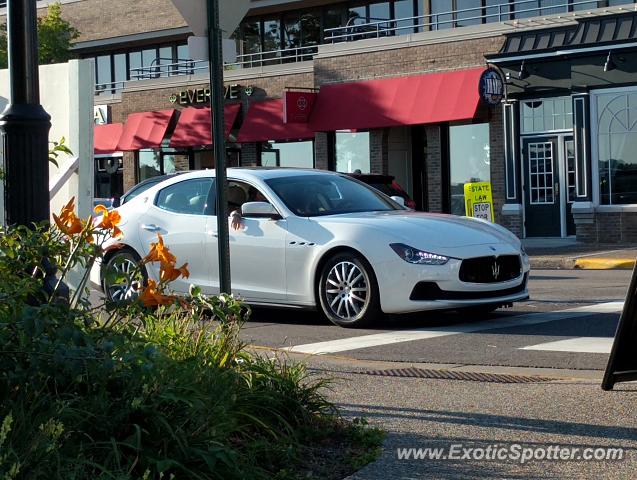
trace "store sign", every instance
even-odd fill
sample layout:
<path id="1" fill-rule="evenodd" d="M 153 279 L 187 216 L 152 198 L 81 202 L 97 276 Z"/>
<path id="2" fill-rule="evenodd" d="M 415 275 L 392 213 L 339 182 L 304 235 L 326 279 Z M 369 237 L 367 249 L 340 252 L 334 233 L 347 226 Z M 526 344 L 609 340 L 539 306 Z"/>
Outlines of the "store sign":
<path id="1" fill-rule="evenodd" d="M 201 88 L 184 90 L 170 95 L 169 100 L 172 103 L 177 103 L 181 105 L 189 105 L 210 104 L 210 89 L 206 87 Z M 225 86 L 224 94 L 224 98 L 230 100 L 240 99 L 242 90 L 249 97 L 252 93 L 252 87 L 242 87 L 236 84 Z"/>
<path id="2" fill-rule="evenodd" d="M 466 216 L 483 219 L 491 222 L 495 222 L 491 186 L 490 182 L 476 182 L 472 183 L 465 183 L 464 187 L 465 203 Z"/>
<path id="3" fill-rule="evenodd" d="M 109 116 L 109 109 L 107 105 L 94 105 L 94 125 L 101 125 L 108 124 L 110 119 Z"/>
<path id="4" fill-rule="evenodd" d="M 491 68 L 487 68 L 482 74 L 479 81 L 479 94 L 482 101 L 487 105 L 492 106 L 497 105 L 501 102 L 505 95 L 505 83 L 497 69 Z"/>
<path id="5" fill-rule="evenodd" d="M 284 123 L 307 123 L 315 102 L 317 94 L 312 92 L 285 91 L 283 106 L 284 110 Z"/>

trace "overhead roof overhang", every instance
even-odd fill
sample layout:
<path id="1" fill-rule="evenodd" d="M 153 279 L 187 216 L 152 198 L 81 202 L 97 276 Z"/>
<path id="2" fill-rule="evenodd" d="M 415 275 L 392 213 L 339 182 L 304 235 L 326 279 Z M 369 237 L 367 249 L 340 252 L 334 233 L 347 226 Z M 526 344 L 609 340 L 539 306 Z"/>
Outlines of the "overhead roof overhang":
<path id="1" fill-rule="evenodd" d="M 486 56 L 487 61 L 500 67 L 507 82 L 507 93 L 513 95 L 538 95 L 547 92 L 563 94 L 573 91 L 586 91 L 593 88 L 605 88 L 630 84 L 634 84 L 637 73 L 637 12 L 631 12 L 578 19 L 576 24 L 565 26 L 528 30 L 506 34 L 506 40 L 499 53 Z M 613 68 L 608 70 L 604 67 L 610 54 L 613 59 Z"/>
<path id="2" fill-rule="evenodd" d="M 529 30 L 506 34 L 506 40 L 500 51 L 496 54 L 485 56 L 490 63 L 503 64 L 528 60 L 580 55 L 598 52 L 633 48 L 637 47 L 637 12 L 626 13 L 580 19 L 575 25 Z"/>

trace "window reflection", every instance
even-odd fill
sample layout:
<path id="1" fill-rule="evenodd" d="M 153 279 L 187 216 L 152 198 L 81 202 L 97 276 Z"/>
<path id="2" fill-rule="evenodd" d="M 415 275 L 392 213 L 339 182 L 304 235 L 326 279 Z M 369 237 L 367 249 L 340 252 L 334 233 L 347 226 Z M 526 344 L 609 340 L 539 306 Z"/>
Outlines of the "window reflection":
<path id="1" fill-rule="evenodd" d="M 637 91 L 612 94 L 597 95 L 598 126 L 598 160 L 600 203 L 605 204 L 637 204 Z"/>
<path id="2" fill-rule="evenodd" d="M 262 150 L 261 161 L 261 166 L 274 166 L 304 168 L 314 168 L 314 148 L 313 141 L 305 141 L 303 142 L 270 142 L 264 145 Z"/>
<path id="3" fill-rule="evenodd" d="M 370 173 L 370 136 L 369 132 L 359 132 L 355 133 L 343 132 L 336 132 L 335 139 L 336 171 L 350 173 L 358 170 L 361 173 Z"/>
<path id="4" fill-rule="evenodd" d="M 162 174 L 161 167 L 161 156 L 158 150 L 140 150 L 138 153 L 138 174 L 139 182 L 149 178 L 157 176 Z"/>
<path id="5" fill-rule="evenodd" d="M 464 184 L 468 182 L 490 182 L 490 160 L 489 123 L 449 126 L 449 152 L 451 208 L 451 214 L 465 215 Z"/>

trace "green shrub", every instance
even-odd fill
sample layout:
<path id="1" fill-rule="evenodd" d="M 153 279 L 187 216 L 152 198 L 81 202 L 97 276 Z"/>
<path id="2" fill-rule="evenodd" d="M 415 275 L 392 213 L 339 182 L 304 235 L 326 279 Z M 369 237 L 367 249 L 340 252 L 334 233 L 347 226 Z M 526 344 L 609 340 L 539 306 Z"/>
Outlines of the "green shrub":
<path id="1" fill-rule="evenodd" d="M 72 216 L 55 218 L 61 228 L 11 228 L 0 231 L 0 479 L 150 479 L 167 478 L 210 479 L 253 479 L 282 477 L 298 460 L 307 431 L 319 431 L 328 422 L 339 422 L 334 409 L 321 393 L 325 381 L 312 379 L 303 365 L 291 363 L 283 358 L 270 359 L 248 354 L 238 336 L 243 322 L 251 312 L 233 296 L 204 297 L 196 287 L 188 297 L 176 299 L 168 294 L 162 281 L 154 293 L 161 296 L 160 306 L 148 308 L 139 299 L 125 304 L 92 306 L 82 299 L 86 275 L 69 303 L 56 300 L 60 284 L 52 291 L 46 291 L 44 262 L 59 264 L 62 274 L 77 266 L 89 267 L 101 253 L 100 244 L 107 234 L 89 221 L 77 223 Z"/>

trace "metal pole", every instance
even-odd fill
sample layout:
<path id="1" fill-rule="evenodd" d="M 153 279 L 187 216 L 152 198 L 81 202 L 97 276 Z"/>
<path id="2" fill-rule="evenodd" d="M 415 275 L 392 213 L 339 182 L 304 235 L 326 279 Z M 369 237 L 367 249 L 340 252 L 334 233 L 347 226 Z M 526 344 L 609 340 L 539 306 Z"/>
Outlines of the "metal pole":
<path id="1" fill-rule="evenodd" d="M 215 164 L 218 248 L 220 292 L 231 294 L 231 289 L 229 238 L 227 199 L 226 155 L 225 150 L 224 127 L 224 99 L 223 76 L 223 65 L 221 43 L 221 31 L 219 25 L 219 0 L 207 0 L 208 22 L 208 49 L 210 80 L 210 97 L 212 124 L 212 136 L 214 148 Z"/>
<path id="2" fill-rule="evenodd" d="M 7 10 L 8 54 L 10 89 L 9 103 L 0 117 L 0 129 L 4 151 L 5 187 L 4 191 L 6 218 L 6 224 L 32 225 L 32 222 L 49 221 L 48 135 L 51 124 L 50 117 L 40 104 L 39 94 L 37 20 L 36 0 L 9 0 Z"/>

